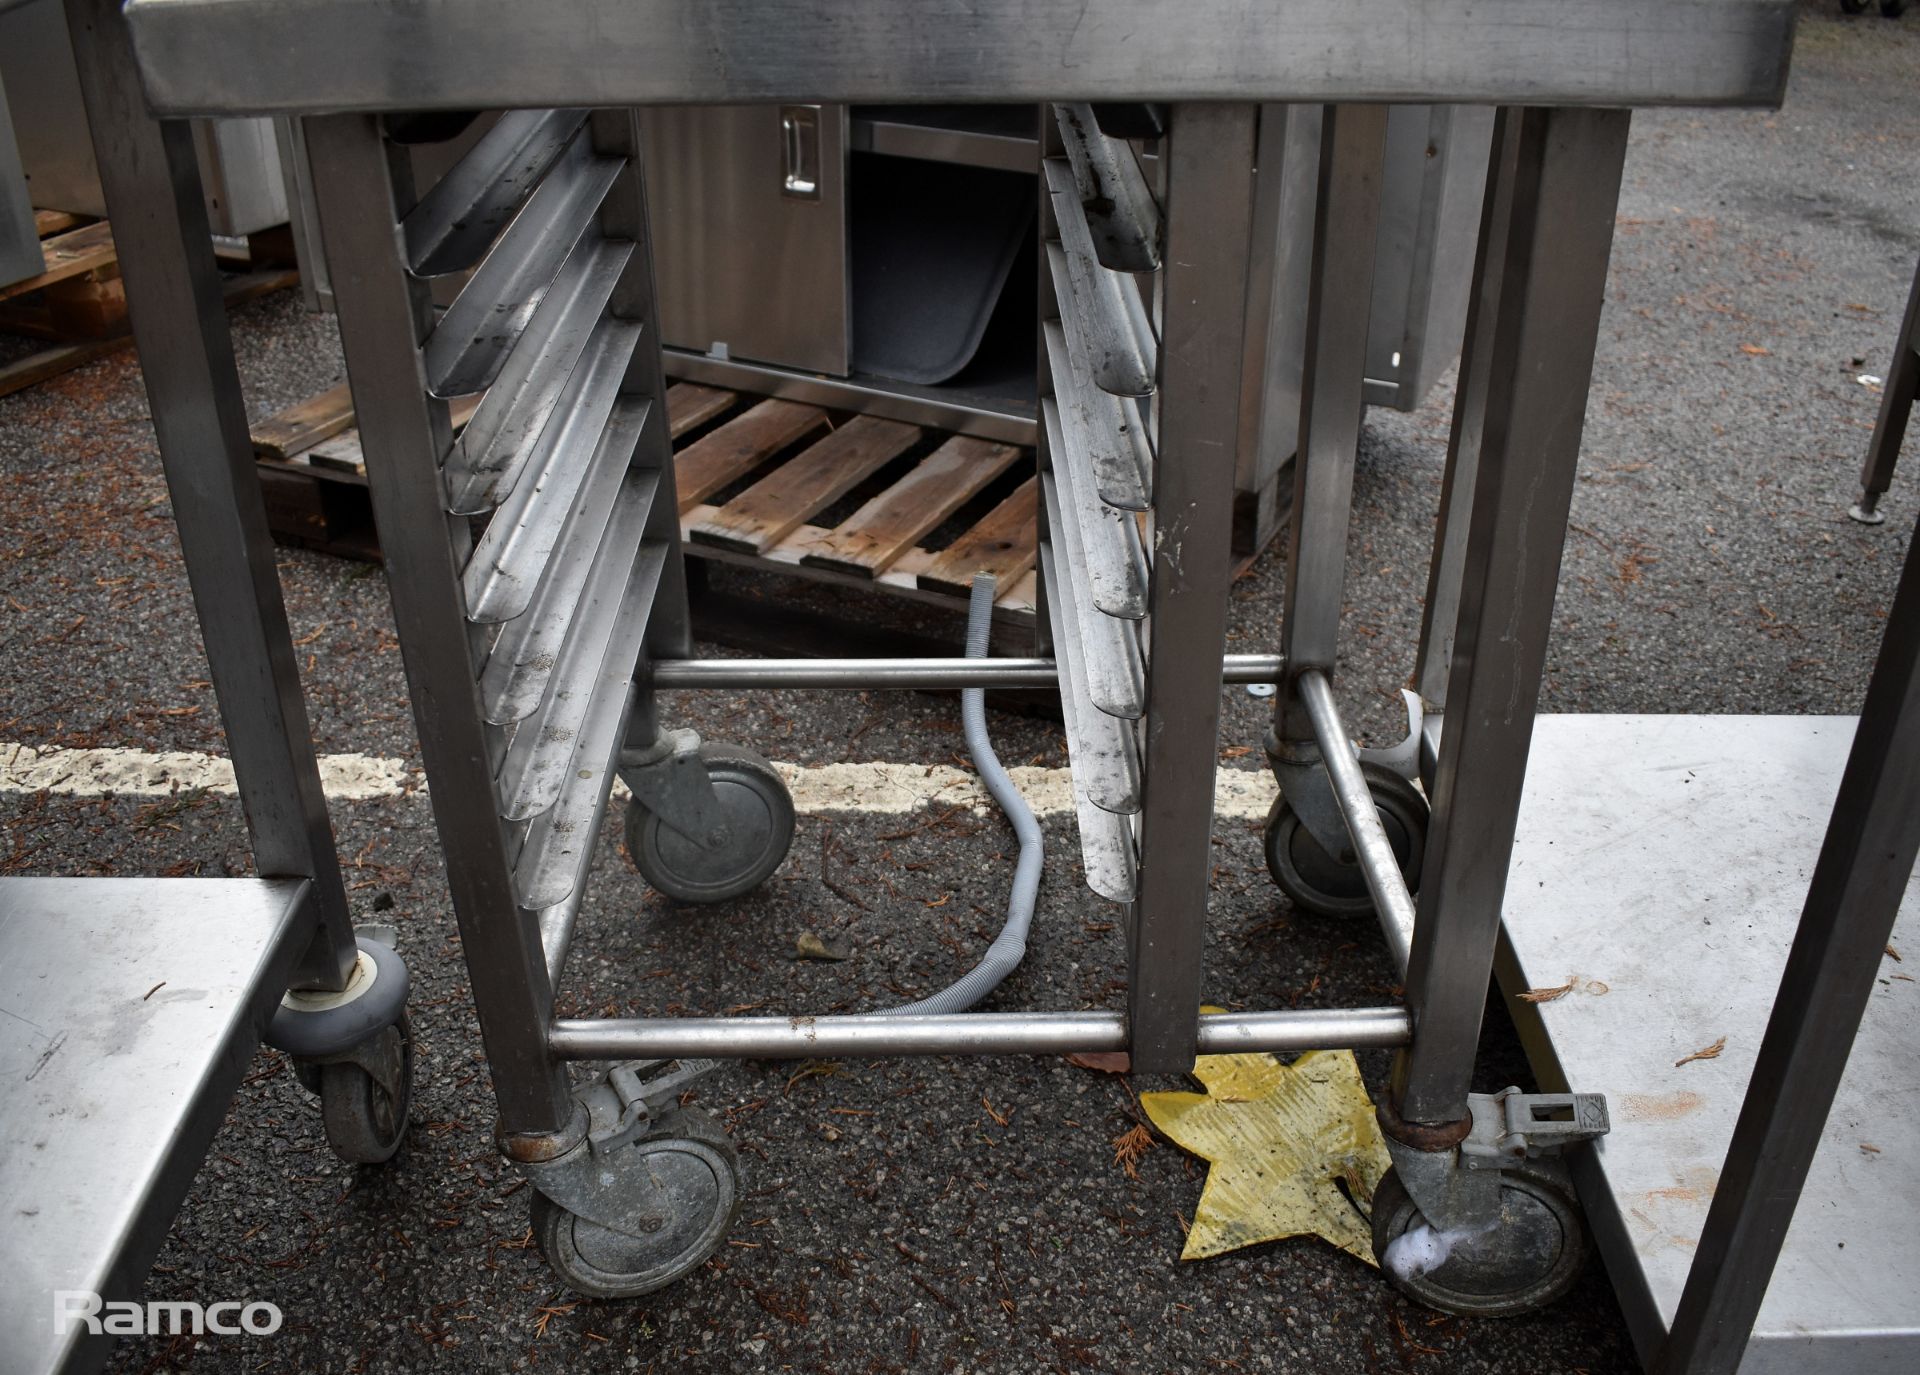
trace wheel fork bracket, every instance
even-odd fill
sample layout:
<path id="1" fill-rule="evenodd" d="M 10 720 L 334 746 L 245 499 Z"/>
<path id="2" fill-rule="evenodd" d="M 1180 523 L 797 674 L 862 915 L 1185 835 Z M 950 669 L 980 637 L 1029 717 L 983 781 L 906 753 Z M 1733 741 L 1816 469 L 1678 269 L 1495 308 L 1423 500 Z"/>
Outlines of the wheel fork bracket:
<path id="1" fill-rule="evenodd" d="M 624 1148 L 653 1136 L 669 1134 L 667 1124 L 683 1093 L 720 1064 L 713 1060 L 628 1061 L 574 1090 L 573 1096 L 587 1116 L 586 1132 L 570 1147 L 548 1160 L 516 1162 L 535 1188 L 576 1217 L 637 1238 L 657 1232 L 671 1222 L 675 1202 L 658 1188 L 641 1153 Z"/>
<path id="2" fill-rule="evenodd" d="M 1593 1093 L 1525 1093 L 1511 1086 L 1498 1094 L 1469 1094 L 1470 1126 L 1462 1139 L 1440 1150 L 1428 1149 L 1397 1139 L 1383 1113 L 1386 1145 L 1403 1186 L 1429 1224 L 1439 1229 L 1481 1230 L 1499 1220 L 1500 1171 L 1519 1159 L 1556 1154 L 1569 1145 L 1593 1140 L 1608 1133 L 1610 1122 L 1605 1095 Z"/>
<path id="3" fill-rule="evenodd" d="M 699 756 L 701 738 L 691 728 L 663 731 L 650 747 L 622 749 L 617 772 L 637 800 L 672 830 L 703 850 L 716 851 L 727 845 L 732 832 L 704 761 Z"/>

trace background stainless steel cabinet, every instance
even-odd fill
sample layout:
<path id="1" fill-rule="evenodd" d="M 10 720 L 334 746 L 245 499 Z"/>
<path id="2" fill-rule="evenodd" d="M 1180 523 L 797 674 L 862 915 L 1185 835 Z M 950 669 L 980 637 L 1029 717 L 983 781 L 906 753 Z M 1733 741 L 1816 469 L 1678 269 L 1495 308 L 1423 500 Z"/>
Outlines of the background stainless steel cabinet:
<path id="1" fill-rule="evenodd" d="M 14 136 L 24 173 L 27 198 L 32 206 L 103 218 L 107 214 L 62 5 L 42 1 L 9 9 L 0 4 L 0 81 L 11 111 Z M 264 119 L 196 121 L 196 140 L 210 222 L 217 235 L 244 236 L 288 221 L 288 205 L 272 121 Z M 0 152 L 0 172 L 4 172 L 5 154 Z"/>
<path id="2" fill-rule="evenodd" d="M 663 340 L 670 347 L 837 376 L 850 370 L 851 338 L 847 256 L 847 118 L 845 105 L 650 108 L 643 116 L 649 204 L 656 246 Z"/>

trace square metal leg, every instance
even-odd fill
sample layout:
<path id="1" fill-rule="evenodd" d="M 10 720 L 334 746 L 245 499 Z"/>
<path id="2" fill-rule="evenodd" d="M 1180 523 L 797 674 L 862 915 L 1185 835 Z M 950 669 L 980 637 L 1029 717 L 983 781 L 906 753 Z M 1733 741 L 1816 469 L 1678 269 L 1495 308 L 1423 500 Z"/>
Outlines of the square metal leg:
<path id="1" fill-rule="evenodd" d="M 254 459 L 191 132 L 184 120 L 157 121 L 147 111 L 120 4 L 113 0 L 67 0 L 68 22 L 103 188 L 110 207 L 141 365 L 186 566 L 259 874 L 310 879 L 318 930 L 294 971 L 294 986 L 340 990 L 357 956 L 348 905 L 320 780 Z"/>
<path id="2" fill-rule="evenodd" d="M 1533 109 L 1503 111 L 1496 137 L 1496 194 L 1509 196 L 1502 252 L 1483 261 L 1479 291 L 1498 279 L 1498 297 L 1482 297 L 1481 310 L 1494 316 L 1471 365 L 1486 369 L 1484 413 L 1453 660 L 1407 986 L 1418 1035 L 1395 1063 L 1390 1106 L 1405 1123 L 1437 1125 L 1463 1121 L 1551 622 L 1559 564 L 1574 483 L 1629 122 L 1626 111 Z M 1469 375 L 1462 390 L 1481 385 Z"/>
<path id="3" fill-rule="evenodd" d="M 1134 1068 L 1141 1072 L 1186 1072 L 1197 1054 L 1204 934 L 1212 859 L 1213 792 L 1228 588 L 1234 465 L 1239 417 L 1240 359 L 1252 214 L 1252 163 L 1257 107 L 1249 104 L 1177 105 L 1164 147 L 1167 182 L 1158 449 L 1149 605 L 1151 648 L 1148 662 L 1139 879 L 1129 967 L 1129 1014 Z"/>
<path id="4" fill-rule="evenodd" d="M 494 773 L 500 746 L 483 719 L 474 676 L 481 646 L 470 636 L 460 584 L 461 563 L 472 545 L 466 518 L 446 515 L 439 463 L 451 446 L 447 405 L 429 396 L 417 342 L 429 334 L 432 304 L 425 284 L 408 280 L 398 256 L 396 227 L 412 195 L 409 171 L 386 144 L 372 115 L 339 115 L 308 120 L 307 139 L 339 319 L 377 519 L 411 526 L 384 539 L 386 571 L 453 901 L 505 1133 L 551 1132 L 565 1125 L 573 1112 L 563 1068 L 546 1051 L 553 994 L 538 926 L 520 911 L 514 890 L 508 837 L 495 810 Z"/>

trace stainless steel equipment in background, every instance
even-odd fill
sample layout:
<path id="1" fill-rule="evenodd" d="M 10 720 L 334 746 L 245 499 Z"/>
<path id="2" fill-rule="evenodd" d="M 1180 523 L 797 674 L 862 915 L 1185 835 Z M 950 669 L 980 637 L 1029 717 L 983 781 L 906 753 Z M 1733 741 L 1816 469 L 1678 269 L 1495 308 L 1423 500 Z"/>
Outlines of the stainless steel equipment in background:
<path id="1" fill-rule="evenodd" d="M 62 6 L 44 0 L 10 7 L 0 3 L 0 117 L 0 286 L 37 276 L 44 269 L 31 209 L 36 207 L 101 218 L 107 209 Z M 289 197 L 273 119 L 223 119 L 193 121 L 194 138 L 210 227 L 217 236 L 243 237 L 289 221 Z"/>
<path id="2" fill-rule="evenodd" d="M 989 215 L 973 237 L 951 223 L 989 197 L 1032 198 L 1028 177 L 1038 169 L 1038 123 L 1030 106 L 791 106 L 661 107 L 644 115 L 667 371 L 677 378 L 850 408 L 1022 443 L 1033 443 L 1032 324 L 1025 273 L 984 270 L 974 280 L 1017 300 L 930 301 L 955 284 L 928 276 L 926 293 L 893 287 L 891 301 L 862 298 L 888 286 L 862 259 L 903 234 L 945 238 L 954 260 L 994 256 L 1005 221 Z M 1366 403 L 1413 411 L 1458 354 L 1493 121 L 1488 106 L 1394 106 L 1389 117 L 1364 385 Z M 1315 210 L 1321 106 L 1263 108 L 1251 174 L 1256 179 L 1235 543 L 1244 556 L 1264 545 L 1285 514 L 1290 486 L 1280 479 L 1296 447 L 1306 338 L 1307 269 Z M 1015 358 L 978 355 L 952 379 L 905 381 L 861 366 L 875 352 L 859 336 L 889 325 L 894 312 L 915 312 L 920 327 L 947 311 L 1017 314 L 1019 327 L 981 333 L 979 349 L 1012 348 Z M 968 185 L 966 196 L 912 177 L 905 164 L 939 164 Z M 1150 138 L 1137 145 L 1150 166 L 1158 150 Z M 871 226 L 876 213 L 892 217 L 884 231 Z"/>

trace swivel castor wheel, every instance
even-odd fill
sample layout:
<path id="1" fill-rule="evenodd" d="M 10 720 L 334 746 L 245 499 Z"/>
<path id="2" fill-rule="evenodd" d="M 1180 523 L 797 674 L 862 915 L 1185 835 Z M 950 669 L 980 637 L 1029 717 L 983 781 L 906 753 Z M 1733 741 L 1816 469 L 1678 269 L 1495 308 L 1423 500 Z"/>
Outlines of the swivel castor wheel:
<path id="1" fill-rule="evenodd" d="M 592 1298 L 624 1298 L 649 1293 L 671 1284 L 695 1270 L 720 1248 L 738 1213 L 741 1195 L 736 1152 L 725 1132 L 711 1116 L 696 1108 L 680 1108 L 663 1117 L 650 1135 L 617 1149 L 634 1155 L 623 1162 L 619 1227 L 584 1219 L 536 1188 L 530 1205 L 534 1238 L 550 1266 L 570 1289 Z"/>
<path id="2" fill-rule="evenodd" d="M 1539 1310 L 1567 1294 L 1584 1264 L 1588 1245 L 1577 1199 L 1564 1167 L 1556 1160 L 1527 1158 L 1500 1169 L 1499 1219 L 1485 1230 L 1463 1234 L 1434 1233 L 1393 1169 L 1388 1171 L 1375 1191 L 1372 1209 L 1372 1245 L 1377 1260 L 1394 1286 L 1423 1305 L 1458 1315 L 1484 1317 L 1514 1316 Z"/>
<path id="3" fill-rule="evenodd" d="M 701 743 L 696 754 L 706 772 L 727 831 L 724 841 L 715 848 L 704 848 L 636 797 L 628 806 L 624 831 L 628 853 L 637 870 L 654 889 L 674 901 L 701 904 L 719 903 L 751 892 L 777 869 L 791 845 L 795 814 L 793 800 L 778 772 L 761 755 L 743 747 Z"/>
<path id="4" fill-rule="evenodd" d="M 1302 910 L 1325 916 L 1365 916 L 1375 909 L 1358 860 L 1331 855 L 1302 823 L 1282 793 L 1273 804 L 1265 825 L 1265 852 L 1269 871 L 1277 886 Z M 1391 769 L 1370 761 L 1361 764 L 1384 828 L 1410 890 L 1417 891 L 1424 850 L 1429 805 L 1416 786 Z"/>
<path id="5" fill-rule="evenodd" d="M 325 1134 L 339 1159 L 352 1164 L 382 1164 L 394 1157 L 404 1139 L 411 1105 L 414 1057 L 412 1032 L 405 1008 L 410 980 L 405 963 L 387 942 L 364 935 L 357 937 L 357 956 L 345 988 L 337 992 L 289 991 L 276 1011 L 264 1040 L 292 1057 L 296 1078 L 320 1099 Z"/>

